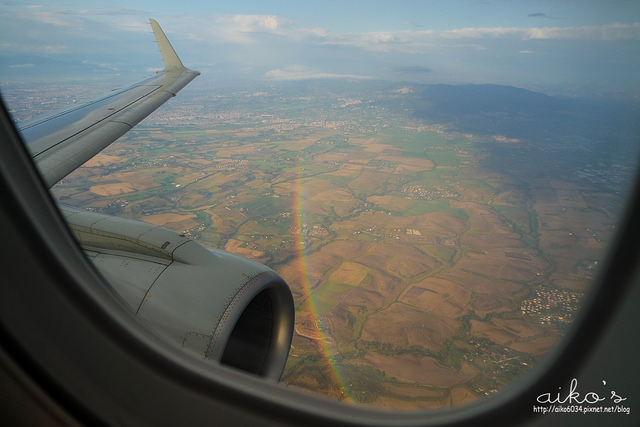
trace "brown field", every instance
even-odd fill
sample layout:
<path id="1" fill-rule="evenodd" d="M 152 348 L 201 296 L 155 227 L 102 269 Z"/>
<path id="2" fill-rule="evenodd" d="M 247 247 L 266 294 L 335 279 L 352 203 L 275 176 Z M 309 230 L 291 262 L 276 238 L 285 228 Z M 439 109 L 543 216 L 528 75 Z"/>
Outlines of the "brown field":
<path id="1" fill-rule="evenodd" d="M 350 138 L 349 139 L 349 144 L 365 146 L 369 146 L 373 148 L 375 151 L 375 147 L 382 146 L 386 145 L 384 144 L 378 144 L 380 140 L 382 139 L 378 137 L 366 138 L 360 138 L 352 137 Z M 395 147 L 390 147 L 393 148 Z"/>
<path id="2" fill-rule="evenodd" d="M 119 182 L 121 183 L 104 184 L 92 186 L 89 189 L 91 192 L 101 196 L 109 196 L 118 195 L 122 194 L 136 191 L 136 188 L 131 184 L 127 182 Z"/>
<path id="3" fill-rule="evenodd" d="M 298 335 L 314 340 L 320 340 L 324 338 L 323 334 L 321 333 L 316 324 L 316 321 L 313 315 L 309 312 L 297 312 L 296 315 L 296 320 L 295 331 Z"/>
<path id="4" fill-rule="evenodd" d="M 392 302 L 400 293 L 404 288 L 406 286 L 402 280 L 383 271 L 378 270 L 374 270 L 372 274 L 369 276 L 369 280 L 361 284 L 361 287 L 368 290 L 379 293 L 383 297 L 384 301 L 383 305 L 386 305 Z"/>
<path id="5" fill-rule="evenodd" d="M 306 215 L 312 215 L 327 216 L 331 215 L 331 207 L 328 203 L 311 200 L 305 200 L 303 203 L 303 208 Z M 334 205 L 339 208 L 337 209 L 341 209 L 341 205 L 346 211 L 348 211 L 355 207 L 357 202 L 353 201 L 347 202 L 335 202 Z"/>
<path id="6" fill-rule="evenodd" d="M 548 336 L 543 336 L 528 340 L 512 342 L 508 345 L 511 349 L 529 354 L 535 358 L 538 359 L 547 354 L 549 350 L 553 348 L 558 342 L 560 338 L 558 333 Z"/>
<path id="7" fill-rule="evenodd" d="M 215 200 L 212 200 L 211 194 L 208 192 L 201 192 L 196 190 L 194 191 L 187 191 L 182 194 L 180 194 L 179 201 L 181 208 L 186 209 L 191 209 L 196 208 L 202 210 L 215 206 Z"/>
<path id="8" fill-rule="evenodd" d="M 130 172 L 122 172 L 112 173 L 109 178 L 127 183 L 131 183 L 137 191 L 141 191 L 156 187 L 160 184 L 153 180 L 152 175 L 147 171 L 134 171 Z"/>
<path id="9" fill-rule="evenodd" d="M 316 162 L 331 163 L 337 162 L 339 161 L 343 161 L 347 159 L 348 155 L 347 153 L 335 152 L 324 153 L 318 154 L 313 157 Z"/>
<path id="10" fill-rule="evenodd" d="M 407 210 L 414 204 L 413 200 L 403 197 L 394 196 L 390 195 L 386 195 L 382 196 L 372 196 L 366 199 L 384 209 L 389 209 L 387 210 L 398 212 L 398 211 L 402 212 Z"/>
<path id="11" fill-rule="evenodd" d="M 438 294 L 423 288 L 417 287 L 411 287 L 401 300 L 401 301 L 409 305 L 412 305 L 431 313 L 441 318 L 452 319 L 460 316 L 465 313 L 464 307 L 449 301 Z"/>
<path id="12" fill-rule="evenodd" d="M 379 187 L 391 177 L 391 174 L 369 171 L 362 171 L 358 176 L 358 177 L 352 180 L 349 185 L 350 187 L 372 191 Z"/>
<path id="13" fill-rule="evenodd" d="M 470 219 L 469 221 L 471 226 L 469 237 L 475 237 L 479 234 L 487 234 L 492 233 L 508 234 L 517 239 L 517 235 L 508 229 L 506 225 L 501 222 L 499 217 L 493 212 L 492 212 L 490 207 L 484 204 L 476 202 L 470 202 L 451 200 L 450 204 L 452 208 L 460 208 L 466 210 L 467 213 Z"/>
<path id="14" fill-rule="evenodd" d="M 247 218 L 237 209 L 226 209 L 228 206 L 215 206 L 215 207 L 204 209 L 203 211 L 212 215 L 212 220 L 216 230 L 219 233 L 227 233 L 236 230 L 238 227 Z"/>
<path id="15" fill-rule="evenodd" d="M 475 320 L 471 320 L 471 334 L 480 337 L 487 338 L 496 343 L 503 345 L 518 339 L 518 335 L 503 328 L 494 326 L 487 322 Z"/>
<path id="16" fill-rule="evenodd" d="M 406 245 L 379 243 L 370 243 L 360 247 L 357 251 L 355 250 L 347 255 L 345 259 L 352 259 L 371 268 L 380 270 L 397 277 L 413 277 L 429 271 L 439 264 L 438 260 L 427 255 L 415 247 L 410 245 Z M 348 245 L 348 241 L 341 240 L 337 240 L 329 247 L 325 246 L 322 250 L 340 250 L 339 247 L 340 242 Z"/>
<path id="17" fill-rule="evenodd" d="M 406 355 L 402 356 L 386 356 L 376 353 L 370 353 L 363 359 L 358 360 L 358 363 L 363 364 L 382 370 L 391 376 L 397 379 L 411 383 L 434 387 L 450 387 L 463 382 L 478 374 L 477 369 L 466 364 L 457 372 L 450 368 L 442 366 L 436 361 L 430 357 L 418 358 Z"/>
<path id="18" fill-rule="evenodd" d="M 245 242 L 239 240 L 233 239 L 229 239 L 224 249 L 227 251 L 247 257 L 251 259 L 256 259 L 264 256 L 264 251 L 255 250 L 245 247 L 241 247 Z"/>
<path id="19" fill-rule="evenodd" d="M 524 199 L 524 193 L 520 190 L 508 190 L 500 193 L 494 196 L 492 203 L 496 205 L 510 206 L 515 207 L 520 205 Z"/>
<path id="20" fill-rule="evenodd" d="M 176 230 L 186 230 L 199 224 L 191 219 L 197 216 L 192 214 L 184 215 L 169 213 L 164 214 L 160 214 L 144 216 L 138 219 L 145 222 L 160 226 L 164 226 Z"/>
<path id="21" fill-rule="evenodd" d="M 432 170 L 435 166 L 432 160 L 407 157 L 393 156 L 386 155 L 382 155 L 377 157 L 379 159 L 398 163 L 404 166 L 415 168 L 419 170 Z"/>
<path id="22" fill-rule="evenodd" d="M 491 321 L 498 327 L 511 331 L 517 335 L 519 339 L 530 338 L 545 333 L 544 329 L 537 324 L 527 320 L 518 318 L 506 319 L 495 318 Z"/>
<path id="23" fill-rule="evenodd" d="M 346 164 L 341 165 L 337 171 L 329 172 L 328 175 L 345 176 L 355 176 L 358 172 L 362 170 L 364 166 L 360 164 L 348 163 L 344 163 Z"/>
<path id="24" fill-rule="evenodd" d="M 350 235 L 352 231 L 374 228 L 386 234 L 393 232 L 394 229 L 399 229 L 404 234 L 408 228 L 419 230 L 423 238 L 428 242 L 435 243 L 436 236 L 449 236 L 461 232 L 465 226 L 465 222 L 459 219 L 437 212 L 413 216 L 405 216 L 390 215 L 380 212 L 374 212 L 372 213 L 365 213 L 356 218 L 333 223 L 332 229 L 339 233 L 342 229 Z"/>
<path id="25" fill-rule="evenodd" d="M 380 396 L 373 402 L 369 404 L 377 408 L 404 411 L 412 411 L 424 409 L 436 409 L 446 407 L 449 403 L 448 397 L 442 397 L 437 400 L 433 398 L 427 398 L 418 396 L 413 399 L 407 399 L 407 400 L 385 396 Z M 385 390 L 389 389 L 385 384 Z M 399 392 L 405 391 L 401 389 Z"/>
<path id="26" fill-rule="evenodd" d="M 337 303 L 325 316 L 325 324 L 332 339 L 336 342 L 338 351 L 342 345 L 350 346 L 348 345 L 355 337 L 355 329 L 358 312 L 363 310 L 362 306 L 351 307 L 343 303 Z"/>
<path id="27" fill-rule="evenodd" d="M 471 292 L 464 288 L 450 281 L 436 278 L 428 278 L 411 287 L 401 296 L 400 301 L 417 307 L 436 315 L 440 318 L 450 319 L 454 319 L 466 313 L 467 307 L 471 296 Z"/>
<path id="28" fill-rule="evenodd" d="M 499 272 L 496 277 L 500 279 L 518 282 L 534 282 L 544 270 L 544 268 L 536 268 L 536 266 L 527 261 L 508 259 Z"/>
<path id="29" fill-rule="evenodd" d="M 504 311 L 509 309 L 506 305 L 510 303 L 510 300 L 505 299 L 494 296 L 486 293 L 476 293 L 474 296 L 474 300 L 472 306 L 480 317 L 484 317 L 486 314 L 497 311 Z"/>
<path id="30" fill-rule="evenodd" d="M 231 158 L 235 156 L 244 156 L 250 153 L 255 153 L 258 147 L 257 145 L 252 144 L 249 144 L 236 147 L 228 147 L 219 149 L 216 153 L 216 159 L 221 160 L 225 158 Z"/>
<path id="31" fill-rule="evenodd" d="M 475 272 L 484 276 L 516 282 L 529 281 L 533 281 L 538 277 L 537 274 L 545 270 L 548 266 L 544 261 L 537 258 L 531 261 L 516 259 L 506 256 L 504 250 L 498 249 L 487 250 L 482 253 L 467 250 L 458 262 L 458 267 Z"/>
<path id="32" fill-rule="evenodd" d="M 427 273 L 440 263 L 437 260 L 410 246 L 401 246 L 395 251 L 390 247 L 385 248 L 381 245 L 377 245 L 374 249 L 379 249 L 374 252 L 383 253 L 394 253 L 394 257 L 389 257 L 383 268 L 391 274 L 401 278 L 409 279 Z"/>
<path id="33" fill-rule="evenodd" d="M 391 394 L 396 395 L 401 395 L 406 398 L 413 399 L 441 400 L 446 394 L 439 390 L 435 390 L 431 387 L 427 385 L 418 385 L 411 383 L 390 383 L 385 385 L 385 389 Z M 376 406 L 378 406 L 378 401 L 376 401 Z"/>
<path id="34" fill-rule="evenodd" d="M 210 165 L 212 164 L 212 160 L 207 159 L 199 157 L 200 156 L 193 155 L 187 160 L 191 163 L 194 163 L 202 165 Z"/>
<path id="35" fill-rule="evenodd" d="M 457 269 L 448 269 L 438 274 L 438 277 L 449 280 L 475 293 L 475 300 L 473 305 L 480 317 L 491 312 L 497 312 L 507 310 L 512 310 L 516 305 L 519 299 L 526 293 L 526 289 L 521 285 L 505 281 L 456 268 Z"/>
<path id="36" fill-rule="evenodd" d="M 95 201 L 96 195 L 96 194 L 90 191 L 84 191 L 73 194 L 73 199 L 82 202 L 90 200 L 93 202 L 94 199 Z"/>
<path id="37" fill-rule="evenodd" d="M 472 402 L 477 400 L 477 396 L 468 389 L 462 386 L 463 387 L 454 387 L 451 391 L 451 402 L 452 406 L 456 406 L 461 405 Z"/>
<path id="38" fill-rule="evenodd" d="M 430 313 L 399 303 L 393 303 L 387 308 L 368 317 L 362 329 L 361 340 L 389 344 L 397 348 L 403 348 L 413 346 L 420 346 L 435 352 L 440 351 L 445 340 L 454 335 L 456 326 L 458 322 L 452 319 L 442 319 Z"/>
<path id="39" fill-rule="evenodd" d="M 186 232 L 186 231 L 198 226 L 199 224 L 198 222 L 188 219 L 189 220 L 185 220 L 177 222 L 172 222 L 164 224 L 164 227 L 171 229 L 178 232 Z"/>
<path id="40" fill-rule="evenodd" d="M 347 190 L 336 187 L 328 190 L 318 192 L 311 197 L 310 200 L 322 202 L 331 201 L 353 201 L 353 196 L 351 192 Z"/>
<path id="41" fill-rule="evenodd" d="M 563 278 L 559 277 L 554 279 L 554 284 L 561 288 L 564 288 L 575 291 L 586 291 L 595 283 L 594 279 L 588 278 L 581 278 L 573 280 L 568 278 Z"/>
<path id="42" fill-rule="evenodd" d="M 398 175 L 411 175 L 415 174 L 424 170 L 423 168 L 417 166 L 413 166 L 404 164 L 400 164 L 393 170 L 393 174 Z"/>
<path id="43" fill-rule="evenodd" d="M 296 181 L 287 181 L 285 182 L 281 182 L 271 187 L 274 192 L 275 193 L 280 196 L 285 196 L 294 194 L 298 191 L 299 185 Z"/>
<path id="44" fill-rule="evenodd" d="M 107 166 L 123 162 L 129 160 L 123 156 L 112 155 L 100 153 L 84 163 L 83 167 L 90 167 L 88 168 Z"/>
<path id="45" fill-rule="evenodd" d="M 392 150 L 397 151 L 397 148 L 394 146 L 386 144 L 380 144 L 374 143 L 372 144 L 367 144 L 363 151 L 366 151 L 378 153 L 382 153 L 388 150 Z"/>
<path id="46" fill-rule="evenodd" d="M 360 284 L 370 272 L 370 269 L 361 264 L 353 262 L 345 261 L 331 275 L 329 279 L 331 281 L 339 282 L 356 286 Z"/>
<path id="47" fill-rule="evenodd" d="M 354 307 L 359 314 L 363 312 L 370 312 L 385 305 L 385 297 L 379 292 L 362 288 L 357 288 L 349 291 L 342 297 L 341 302 L 343 304 L 350 307 Z"/>

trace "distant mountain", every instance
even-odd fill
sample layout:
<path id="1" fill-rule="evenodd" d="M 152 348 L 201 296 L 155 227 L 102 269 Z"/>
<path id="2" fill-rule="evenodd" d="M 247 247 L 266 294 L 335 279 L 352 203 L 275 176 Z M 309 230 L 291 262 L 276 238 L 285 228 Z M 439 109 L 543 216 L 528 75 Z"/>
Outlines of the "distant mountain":
<path id="1" fill-rule="evenodd" d="M 63 61 L 42 56 L 32 55 L 2 55 L 0 58 L 0 75 L 4 79 L 15 79 L 42 78 L 63 75 L 71 70 L 77 72 L 80 70 L 86 73 L 92 73 L 94 67 L 84 64 L 80 61 Z"/>
<path id="2" fill-rule="evenodd" d="M 123 78 L 132 83 L 140 76 L 153 74 L 146 68 L 136 68 L 130 63 L 126 63 L 124 60 L 118 63 L 104 63 L 92 57 L 75 55 L 51 56 L 32 54 L 22 54 L 0 53 L 0 81 L 28 82 L 32 80 L 43 81 L 86 80 L 100 80 L 107 83 L 114 80 L 121 84 Z"/>
<path id="3" fill-rule="evenodd" d="M 426 87 L 414 101 L 414 116 L 429 122 L 447 124 L 462 132 L 486 135 L 499 135 L 526 140 L 561 142 L 567 138 L 584 138 L 593 140 L 634 127 L 640 111 L 639 105 L 624 101 L 597 99 L 582 99 L 554 97 L 516 87 L 485 84 L 487 85 L 433 85 Z"/>

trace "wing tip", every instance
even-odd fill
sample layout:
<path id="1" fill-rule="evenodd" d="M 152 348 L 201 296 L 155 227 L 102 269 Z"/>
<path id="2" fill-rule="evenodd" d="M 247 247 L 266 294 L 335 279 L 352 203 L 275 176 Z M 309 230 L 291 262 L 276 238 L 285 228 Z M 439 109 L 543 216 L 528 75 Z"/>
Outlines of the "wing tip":
<path id="1" fill-rule="evenodd" d="M 179 70 L 183 70 L 185 68 L 171 44 L 165 34 L 156 20 L 152 18 L 148 18 L 150 23 L 164 63 L 165 67 L 164 71 Z"/>

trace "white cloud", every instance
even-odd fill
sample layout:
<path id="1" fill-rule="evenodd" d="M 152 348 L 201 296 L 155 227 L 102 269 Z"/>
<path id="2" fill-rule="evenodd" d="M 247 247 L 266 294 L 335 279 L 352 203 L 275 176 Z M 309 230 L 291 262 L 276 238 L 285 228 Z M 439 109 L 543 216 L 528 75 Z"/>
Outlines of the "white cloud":
<path id="1" fill-rule="evenodd" d="M 275 15 L 225 15 L 213 17 L 213 25 L 206 29 L 207 33 L 213 32 L 213 37 L 222 38 L 229 41 L 240 43 L 248 43 L 256 41 L 256 33 L 268 33 L 282 35 L 286 35 L 285 30 L 293 21 Z"/>
<path id="2" fill-rule="evenodd" d="M 423 53 L 426 49 L 436 47 L 469 47 L 481 50 L 487 48 L 481 44 L 482 40 L 490 39 L 519 40 L 545 40 L 610 41 L 640 39 L 640 23 L 626 24 L 615 23 L 610 25 L 577 27 L 555 27 L 509 28 L 498 27 L 488 28 L 463 28 L 444 31 L 423 30 L 417 31 L 377 32 L 334 35 L 326 32 L 322 33 L 318 44 L 348 46 L 374 51 L 387 51 L 392 50 L 408 53 Z M 451 42 L 445 46 L 446 41 Z"/>
<path id="3" fill-rule="evenodd" d="M 436 33 L 438 37 L 455 39 L 470 38 L 504 38 L 509 37 L 527 40 L 545 39 L 562 40 L 580 40 L 584 41 L 607 40 L 617 40 L 640 39 L 640 23 L 626 24 L 615 23 L 607 25 L 576 27 L 545 27 L 523 28 L 467 28 L 445 31 Z"/>
<path id="4" fill-rule="evenodd" d="M 85 19 L 78 18 L 72 14 L 58 11 L 46 10 L 30 10 L 28 13 L 29 16 L 16 16 L 16 18 L 26 18 L 37 23 L 47 24 L 59 27 L 74 27 L 83 24 Z"/>
<path id="5" fill-rule="evenodd" d="M 300 65 L 294 65 L 279 69 L 272 70 L 265 73 L 265 78 L 272 80 L 296 80 L 319 79 L 369 79 L 372 77 L 350 74 L 344 74 L 328 73 L 312 68 Z"/>
<path id="6" fill-rule="evenodd" d="M 532 28 L 489 27 L 485 28 L 458 28 L 445 31 L 429 30 L 418 25 L 405 26 L 396 31 L 344 32 L 302 25 L 283 16 L 266 14 L 178 14 L 156 15 L 140 11 L 114 7 L 91 10 L 58 10 L 44 7 L 17 10 L 11 14 L 0 15 L 0 47 L 7 52 L 61 54 L 61 58 L 85 58 L 93 60 L 104 70 L 109 70 L 108 64 L 125 71 L 125 67 L 143 69 L 159 61 L 153 54 L 154 43 L 146 16 L 152 16 L 158 20 L 186 64 L 202 70 L 212 59 L 218 62 L 210 70 L 212 76 L 259 77 L 277 80 L 291 80 L 329 78 L 398 78 L 390 69 L 394 65 L 425 64 L 434 71 L 428 74 L 429 81 L 453 79 L 468 81 L 476 77 L 485 81 L 503 81 L 507 75 L 545 75 L 557 80 L 566 75 L 574 76 L 594 68 L 597 58 L 605 49 L 609 49 L 610 57 L 621 58 L 619 70 L 632 68 L 637 60 L 632 46 L 640 39 L 640 23 L 571 27 L 541 25 L 558 25 L 561 21 L 537 20 Z M 581 60 L 565 64 L 566 73 L 549 72 L 545 65 L 566 58 Z M 535 62 L 536 70 L 517 68 L 526 63 L 528 67 Z M 18 63 L 30 63 L 30 58 L 21 58 Z M 573 41 L 569 43 L 553 43 L 553 41 Z M 286 64 L 306 64 L 295 66 L 283 66 Z"/>
<path id="7" fill-rule="evenodd" d="M 241 32 L 277 32 L 287 25 L 290 21 L 275 15 L 234 15 L 232 16 L 221 16 L 216 19 L 216 22 L 223 24 L 236 31 Z"/>
<path id="8" fill-rule="evenodd" d="M 92 61 L 86 60 L 81 61 L 81 63 L 85 65 L 89 65 L 102 69 L 119 72 L 119 71 L 118 67 L 108 63 Z"/>

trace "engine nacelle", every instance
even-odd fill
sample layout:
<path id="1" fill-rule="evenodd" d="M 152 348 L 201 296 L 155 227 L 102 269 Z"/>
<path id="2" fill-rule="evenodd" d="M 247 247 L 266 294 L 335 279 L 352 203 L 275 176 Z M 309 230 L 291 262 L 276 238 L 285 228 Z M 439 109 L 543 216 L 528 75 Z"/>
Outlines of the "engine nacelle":
<path id="1" fill-rule="evenodd" d="M 62 206 L 62 210 L 76 237 L 95 266 L 136 313 L 156 330 L 183 349 L 197 357 L 214 361 L 278 381 L 287 360 L 294 327 L 294 307 L 291 292 L 286 283 L 272 270 L 260 264 L 224 251 L 207 248 L 192 240 L 171 230 L 142 222 L 93 213 Z"/>

